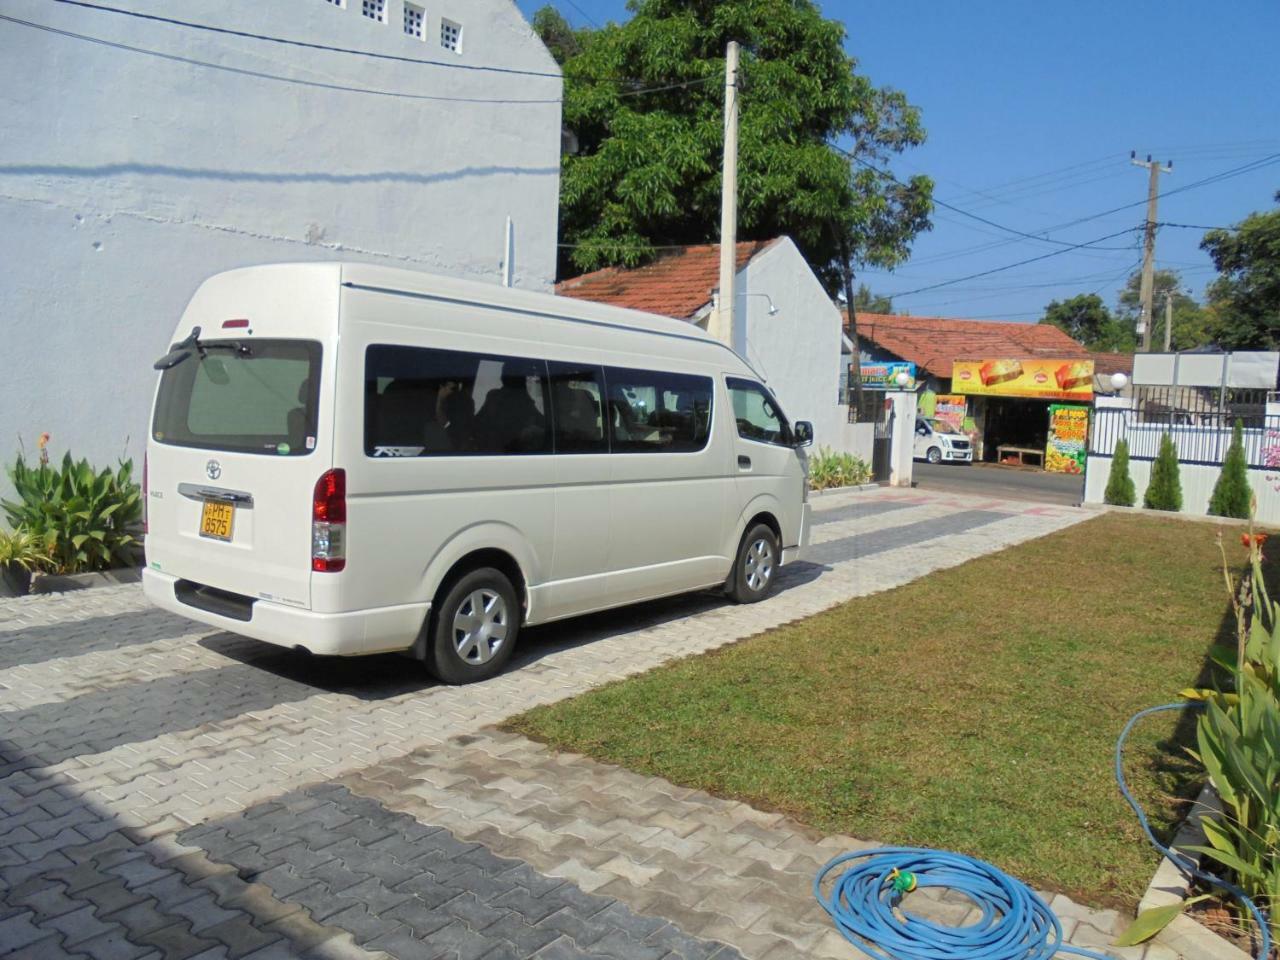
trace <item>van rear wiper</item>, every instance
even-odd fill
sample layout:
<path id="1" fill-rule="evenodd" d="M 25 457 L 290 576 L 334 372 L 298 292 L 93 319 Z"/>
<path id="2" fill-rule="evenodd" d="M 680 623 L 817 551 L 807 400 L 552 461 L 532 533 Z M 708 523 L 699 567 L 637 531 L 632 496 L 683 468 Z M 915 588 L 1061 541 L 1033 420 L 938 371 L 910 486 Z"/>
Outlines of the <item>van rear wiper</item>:
<path id="1" fill-rule="evenodd" d="M 252 357 L 252 348 L 247 344 L 237 341 L 200 341 L 201 328 L 195 325 L 187 338 L 172 347 L 168 353 L 153 363 L 153 369 L 164 371 L 174 367 L 198 352 L 201 359 L 205 358 L 210 350 L 229 350 L 241 357 Z"/>

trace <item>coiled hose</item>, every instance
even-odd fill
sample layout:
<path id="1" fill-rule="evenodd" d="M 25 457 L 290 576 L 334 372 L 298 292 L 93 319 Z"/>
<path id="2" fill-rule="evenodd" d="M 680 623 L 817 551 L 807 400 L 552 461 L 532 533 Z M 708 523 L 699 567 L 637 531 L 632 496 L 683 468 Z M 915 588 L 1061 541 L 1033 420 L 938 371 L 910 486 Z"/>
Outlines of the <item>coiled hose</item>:
<path id="1" fill-rule="evenodd" d="M 1041 897 L 1023 883 L 986 862 L 962 854 L 909 847 L 884 847 L 837 856 L 821 868 L 814 880 L 813 892 L 842 934 L 854 945 L 878 960 L 1050 960 L 1056 953 L 1069 953 L 1097 960 L 1112 960 L 1107 954 L 1062 944 L 1062 924 Z M 1195 701 L 1166 704 L 1145 709 L 1131 717 L 1115 744 L 1115 776 L 1121 792 L 1135 813 L 1151 845 L 1189 875 L 1230 891 L 1250 912 L 1259 928 L 1259 958 L 1267 958 L 1270 950 L 1269 929 L 1261 911 L 1240 888 L 1199 869 L 1194 862 L 1162 845 L 1154 836 L 1146 816 L 1129 789 L 1123 772 L 1123 745 L 1136 724 L 1151 714 L 1203 706 Z M 944 887 L 966 895 L 982 913 L 978 921 L 962 926 L 936 923 L 902 908 L 902 896 L 918 887 Z M 835 873 L 835 881 L 828 893 L 823 894 L 823 883 Z"/>

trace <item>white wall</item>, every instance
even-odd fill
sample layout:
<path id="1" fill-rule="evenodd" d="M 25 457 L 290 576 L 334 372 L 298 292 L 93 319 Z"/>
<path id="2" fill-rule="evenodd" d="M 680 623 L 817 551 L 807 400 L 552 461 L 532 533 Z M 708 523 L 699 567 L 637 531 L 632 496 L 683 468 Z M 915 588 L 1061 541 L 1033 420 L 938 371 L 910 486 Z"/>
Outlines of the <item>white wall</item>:
<path id="1" fill-rule="evenodd" d="M 495 66 L 557 75 L 536 77 L 389 62 L 213 34 L 39 0 L 7 0 L 5 14 L 86 36 L 223 67 L 176 61 L 0 21 L 0 394 L 0 461 L 10 459 L 20 434 L 31 451 L 40 431 L 49 430 L 55 455 L 66 449 L 106 464 L 125 451 L 140 459 L 153 383 L 150 362 L 164 350 L 182 307 L 200 281 L 216 271 L 268 260 L 363 259 L 500 283 L 506 217 L 515 220 L 515 285 L 548 290 L 554 277 L 558 190 L 561 80 L 554 62 L 509 0 L 435 0 L 429 4 L 424 42 L 403 34 L 403 0 L 388 0 L 386 25 L 362 17 L 360 0 L 340 8 L 325 0 L 183 0 L 117 0 L 116 6 L 264 34 L 461 65 Z M 438 44 L 441 15 L 463 24 L 463 54 L 448 52 Z M 325 85 L 391 92 L 395 97 L 332 89 Z M 464 100 L 550 100 L 546 103 L 468 102 Z"/>
<path id="2" fill-rule="evenodd" d="M 871 443 L 849 428 L 847 407 L 838 402 L 841 360 L 841 320 L 839 312 L 792 241 L 784 237 L 748 263 L 738 275 L 733 337 L 734 349 L 763 375 L 791 420 L 811 420 L 815 433 L 814 445 L 852 452 L 870 462 Z M 769 315 L 770 299 L 778 309 L 777 315 Z"/>
<path id="3" fill-rule="evenodd" d="M 1178 468 L 1183 497 L 1183 513 L 1203 516 L 1207 515 L 1209 501 L 1222 467 L 1182 463 Z M 1248 474 L 1250 485 L 1256 496 L 1257 508 L 1255 519 L 1261 524 L 1272 526 L 1280 525 L 1280 470 L 1249 469 Z M 1111 456 L 1092 456 L 1088 458 L 1084 498 L 1086 503 L 1103 503 L 1105 490 L 1112 462 Z M 1151 461 L 1130 459 L 1129 467 L 1136 491 L 1135 506 L 1141 506 L 1150 475 Z"/>

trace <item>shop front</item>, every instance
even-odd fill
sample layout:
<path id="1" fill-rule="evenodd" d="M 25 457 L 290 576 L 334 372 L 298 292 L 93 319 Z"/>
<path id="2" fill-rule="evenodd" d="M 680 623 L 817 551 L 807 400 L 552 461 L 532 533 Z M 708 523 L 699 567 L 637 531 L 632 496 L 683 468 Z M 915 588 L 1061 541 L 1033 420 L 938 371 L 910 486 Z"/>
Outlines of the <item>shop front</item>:
<path id="1" fill-rule="evenodd" d="M 1052 472 L 1082 473 L 1089 412 L 1093 397 L 1093 360 L 1061 358 L 1001 358 L 953 361 L 951 394 L 966 399 L 966 413 L 971 417 L 980 440 L 978 454 L 985 462 L 1039 466 Z"/>

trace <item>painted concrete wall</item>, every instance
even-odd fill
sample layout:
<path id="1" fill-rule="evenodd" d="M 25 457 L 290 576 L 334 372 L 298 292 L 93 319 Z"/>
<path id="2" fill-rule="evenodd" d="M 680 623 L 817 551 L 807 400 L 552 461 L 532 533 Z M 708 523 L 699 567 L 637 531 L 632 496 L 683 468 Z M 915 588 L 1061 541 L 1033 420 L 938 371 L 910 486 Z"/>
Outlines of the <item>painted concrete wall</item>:
<path id="1" fill-rule="evenodd" d="M 737 276 L 737 302 L 734 314 L 733 348 L 762 374 L 790 420 L 812 420 L 815 433 L 814 445 L 852 452 L 870 461 L 870 442 L 862 449 L 853 448 L 862 435 L 848 429 L 847 407 L 840 402 L 841 316 L 793 242 L 785 237 L 747 264 Z M 779 309 L 775 315 L 769 315 L 770 301 Z"/>
<path id="2" fill-rule="evenodd" d="M 1222 467 L 1183 463 L 1178 467 L 1183 496 L 1183 513 L 1203 516 L 1207 515 L 1209 501 Z M 1261 524 L 1272 526 L 1280 525 L 1280 470 L 1250 469 L 1248 473 L 1250 485 L 1257 499 L 1256 520 Z M 1112 462 L 1112 457 L 1092 455 L 1088 457 L 1084 500 L 1088 503 L 1103 503 L 1105 490 Z M 1136 505 L 1140 507 L 1149 480 L 1152 461 L 1131 459 L 1129 465 L 1136 492 Z"/>
<path id="3" fill-rule="evenodd" d="M 200 281 L 219 270 L 265 261 L 343 259 L 380 262 L 500 283 L 506 218 L 515 223 L 514 284 L 548 290 L 553 280 L 557 221 L 561 83 L 557 67 L 510 0 L 437 0 L 428 4 L 423 41 L 404 35 L 404 0 L 386 0 L 386 24 L 363 17 L 360 0 L 339 7 L 326 0 L 183 0 L 116 0 L 119 7 L 246 31 L 421 60 L 551 74 L 540 77 L 379 60 L 204 32 L 37 0 L 7 0 L 5 15 L 133 48 L 125 49 L 0 21 L 0 423 L 0 458 L 9 459 L 20 434 L 30 450 L 41 430 L 51 431 L 55 456 L 67 448 L 105 464 L 126 452 L 140 459 L 154 379 L 149 363 L 164 350 L 182 308 Z M 440 17 L 463 24 L 461 55 L 441 48 Z"/>

